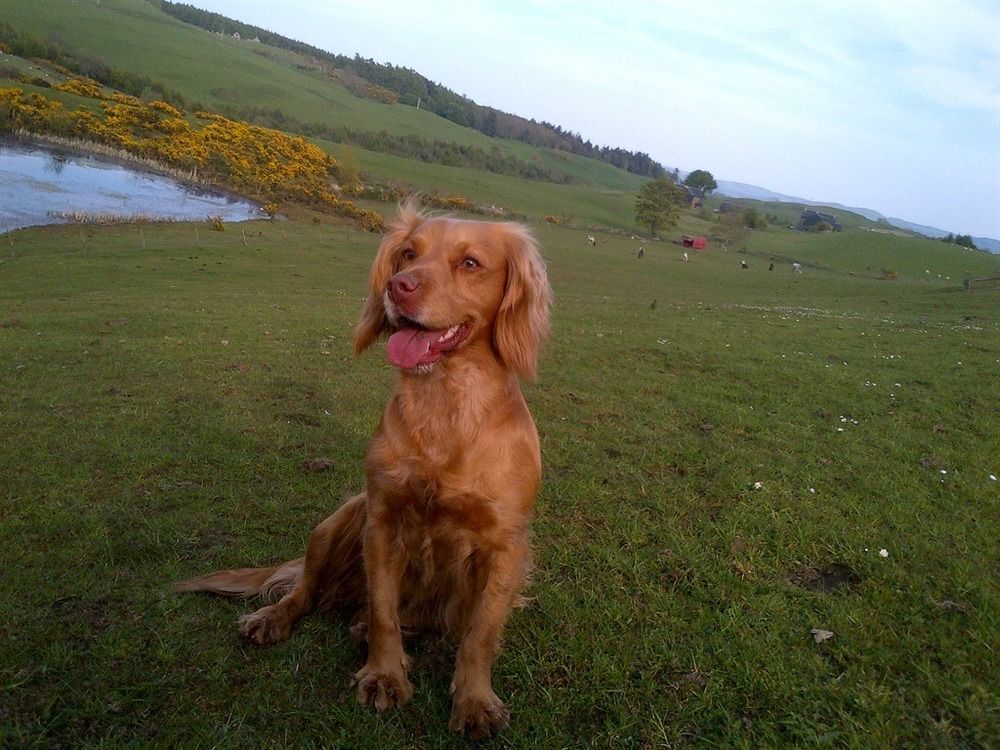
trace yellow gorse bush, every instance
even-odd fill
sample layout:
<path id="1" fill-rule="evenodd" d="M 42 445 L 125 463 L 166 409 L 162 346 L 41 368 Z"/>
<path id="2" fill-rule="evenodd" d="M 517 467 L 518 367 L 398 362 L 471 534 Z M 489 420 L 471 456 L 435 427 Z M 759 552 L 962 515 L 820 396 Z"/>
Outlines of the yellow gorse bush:
<path id="1" fill-rule="evenodd" d="M 138 98 L 120 94 L 104 95 L 100 87 L 88 78 L 73 78 L 54 86 L 60 90 L 99 100 L 103 116 L 81 107 L 67 114 L 59 102 L 16 88 L 0 89 L 0 129 L 67 135 L 94 141 L 189 172 L 200 181 L 220 185 L 266 202 L 295 201 L 328 208 L 357 220 L 369 231 L 382 231 L 383 225 L 380 214 L 339 199 L 334 192 L 335 160 L 304 138 L 230 119 L 214 113 L 198 112 L 189 120 L 181 110 L 162 101 L 144 102 Z"/>
<path id="2" fill-rule="evenodd" d="M 62 104 L 36 93 L 27 93 L 20 89 L 13 88 L 9 89 L 0 89 L 0 128 L 12 130 L 45 130 L 64 115 Z"/>
<path id="3" fill-rule="evenodd" d="M 65 81 L 53 85 L 54 89 L 86 97 L 100 99 L 104 98 L 103 90 L 100 85 L 91 79 L 80 77 L 74 77 Z"/>

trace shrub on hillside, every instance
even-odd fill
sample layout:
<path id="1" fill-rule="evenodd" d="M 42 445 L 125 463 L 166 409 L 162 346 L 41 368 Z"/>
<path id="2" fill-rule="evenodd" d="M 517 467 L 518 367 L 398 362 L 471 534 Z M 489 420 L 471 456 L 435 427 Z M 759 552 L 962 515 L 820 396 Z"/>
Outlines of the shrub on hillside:
<path id="1" fill-rule="evenodd" d="M 79 77 L 75 77 L 53 85 L 52 87 L 58 90 L 88 98 L 101 99 L 105 98 L 101 88 L 94 80 Z"/>
<path id="2" fill-rule="evenodd" d="M 766 217 L 755 208 L 746 208 L 743 213 L 743 221 L 745 226 L 751 229 L 758 230 L 762 230 L 767 228 L 768 224 Z"/>

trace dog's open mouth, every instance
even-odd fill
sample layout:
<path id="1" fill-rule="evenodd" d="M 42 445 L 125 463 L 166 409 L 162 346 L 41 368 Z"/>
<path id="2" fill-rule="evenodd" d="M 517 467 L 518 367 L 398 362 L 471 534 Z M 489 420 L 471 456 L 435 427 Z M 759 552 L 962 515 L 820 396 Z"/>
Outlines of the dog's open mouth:
<path id="1" fill-rule="evenodd" d="M 387 342 L 387 355 L 390 362 L 399 368 L 409 370 L 431 365 L 440 360 L 445 354 L 454 349 L 468 336 L 470 328 L 467 323 L 457 324 L 443 330 L 431 330 L 407 319 L 401 319 L 401 328 L 390 336 Z"/>

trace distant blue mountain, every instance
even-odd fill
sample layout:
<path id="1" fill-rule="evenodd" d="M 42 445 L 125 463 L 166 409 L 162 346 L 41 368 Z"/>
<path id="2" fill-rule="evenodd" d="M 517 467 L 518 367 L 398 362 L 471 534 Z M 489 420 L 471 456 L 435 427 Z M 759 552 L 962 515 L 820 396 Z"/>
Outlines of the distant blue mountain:
<path id="1" fill-rule="evenodd" d="M 856 213 L 872 221 L 884 220 L 895 227 L 918 233 L 931 238 L 940 238 L 952 233 L 938 228 L 918 224 L 897 218 L 886 217 L 878 212 L 870 209 L 849 207 L 836 203 L 818 201 L 780 194 L 761 187 L 738 182 L 717 180 L 718 187 L 715 192 L 736 199 L 741 198 L 764 201 L 796 203 L 815 206 L 826 206 Z M 1000 240 L 984 237 L 972 237 L 978 248 L 994 253 L 1000 253 Z"/>

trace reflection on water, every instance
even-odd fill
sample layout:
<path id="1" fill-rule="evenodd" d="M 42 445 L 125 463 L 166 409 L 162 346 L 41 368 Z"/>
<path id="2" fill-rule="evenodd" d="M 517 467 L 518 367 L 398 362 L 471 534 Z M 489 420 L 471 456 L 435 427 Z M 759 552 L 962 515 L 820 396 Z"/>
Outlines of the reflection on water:
<path id="1" fill-rule="evenodd" d="M 67 163 L 67 159 L 65 155 L 54 153 L 55 152 L 49 154 L 45 164 L 43 166 L 44 170 L 57 176 L 61 175 Z"/>
<path id="2" fill-rule="evenodd" d="M 261 217 L 260 208 L 248 202 L 185 186 L 167 177 L 142 172 L 95 157 L 75 154 L 56 149 L 0 139 L 0 233 L 23 227 L 64 222 L 51 214 L 79 212 L 98 215 L 143 216 L 155 219 L 200 220 L 210 216 L 221 216 L 228 223 Z"/>

